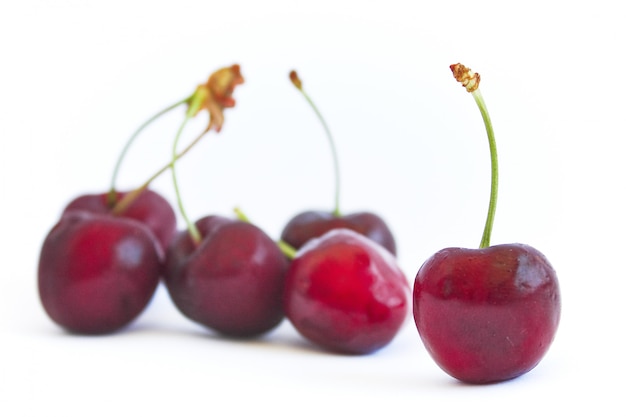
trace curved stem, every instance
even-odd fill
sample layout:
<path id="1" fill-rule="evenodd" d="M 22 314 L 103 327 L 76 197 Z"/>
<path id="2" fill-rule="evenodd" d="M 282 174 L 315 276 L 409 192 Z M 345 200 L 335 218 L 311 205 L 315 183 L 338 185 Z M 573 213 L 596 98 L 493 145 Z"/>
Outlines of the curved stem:
<path id="1" fill-rule="evenodd" d="M 326 133 L 331 150 L 335 176 L 335 203 L 333 213 L 337 217 L 341 216 L 339 199 L 340 197 L 340 180 L 339 165 L 338 154 L 333 137 L 327 124 L 321 113 L 312 100 L 304 90 L 301 90 L 303 95 L 314 111 L 323 126 Z"/>
<path id="2" fill-rule="evenodd" d="M 137 197 L 142 192 L 157 178 L 172 167 L 173 162 L 171 161 L 162 167 L 140 186 L 134 190 L 128 193 L 118 201 L 114 205 L 111 211 L 113 215 L 118 215 L 124 212 Z M 204 136 L 212 127 L 212 123 L 209 123 L 208 127 L 180 152 L 176 156 L 176 161 L 190 151 Z"/>
<path id="3" fill-rule="evenodd" d="M 289 244 L 281 239 L 276 242 L 277 245 L 281 251 L 288 259 L 292 260 L 296 257 L 297 251 L 294 247 Z M 241 222 L 251 223 L 250 220 L 244 212 L 239 208 L 237 207 L 233 209 L 237 217 Z"/>
<path id="4" fill-rule="evenodd" d="M 480 248 L 485 248 L 490 246 L 490 239 L 494 221 L 498 194 L 498 161 L 496 143 L 491 120 L 481 93 L 478 88 L 471 93 L 477 103 L 483 119 L 487 133 L 489 144 L 491 163 L 491 184 L 490 199 L 487 217 L 482 237 L 480 244 Z"/>
<path id="5" fill-rule="evenodd" d="M 197 93 L 192 96 L 190 104 L 183 121 L 177 133 L 173 143 L 172 152 L 172 159 L 170 165 L 174 189 L 179 210 L 188 227 L 188 231 L 194 243 L 199 244 L 201 243 L 202 237 L 196 225 L 192 222 L 187 214 L 183 204 L 177 178 L 176 167 L 176 162 L 179 156 L 177 152 L 178 143 L 183 130 L 187 123 L 198 111 L 206 97 L 206 95 L 201 92 Z"/>
<path id="6" fill-rule="evenodd" d="M 191 97 L 187 97 L 161 110 L 144 122 L 131 136 L 127 141 L 120 154 L 116 162 L 111 179 L 110 189 L 107 197 L 107 201 L 110 206 L 114 206 L 117 202 L 116 185 L 117 179 L 122 162 L 125 158 L 128 151 L 135 140 L 143 130 L 158 118 L 179 106 L 187 102 Z"/>
<path id="7" fill-rule="evenodd" d="M 295 71 L 291 71 L 290 78 L 295 87 L 300 91 L 315 113 L 322 125 L 324 129 L 330 145 L 332 155 L 335 178 L 335 200 L 333 214 L 338 217 L 341 216 L 340 205 L 340 175 L 338 154 L 334 140 L 330 130 L 323 116 L 311 98 L 302 87 L 302 83 Z"/>

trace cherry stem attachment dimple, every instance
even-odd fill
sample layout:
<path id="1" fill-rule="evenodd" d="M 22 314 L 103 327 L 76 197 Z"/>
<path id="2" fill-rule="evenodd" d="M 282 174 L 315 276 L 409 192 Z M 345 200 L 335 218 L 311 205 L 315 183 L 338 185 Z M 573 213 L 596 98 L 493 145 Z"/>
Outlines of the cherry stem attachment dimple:
<path id="1" fill-rule="evenodd" d="M 297 251 L 294 247 L 289 244 L 281 239 L 276 242 L 277 245 L 281 251 L 288 259 L 292 260 L 296 257 Z M 237 218 L 241 221 L 247 223 L 251 223 L 250 219 L 245 214 L 239 207 L 235 207 L 234 210 Z"/>
<path id="2" fill-rule="evenodd" d="M 491 166 L 491 183 L 490 198 L 487 216 L 483 233 L 479 248 L 485 248 L 490 246 L 490 240 L 495 216 L 498 192 L 498 178 L 499 176 L 497 151 L 495 137 L 491 120 L 481 92 L 479 88 L 480 78 L 479 74 L 466 67 L 461 64 L 453 64 L 450 67 L 456 80 L 459 81 L 474 98 L 479 108 L 486 130 L 488 138 L 490 152 Z"/>
<path id="3" fill-rule="evenodd" d="M 330 145 L 333 161 L 335 176 L 335 206 L 332 214 L 338 217 L 341 216 L 340 207 L 340 175 L 338 154 L 334 140 L 330 130 L 323 116 L 313 101 L 303 88 L 302 83 L 297 74 L 296 71 L 292 70 L 289 75 L 291 81 L 294 85 L 301 93 L 316 114 L 324 129 Z"/>
<path id="4" fill-rule="evenodd" d="M 161 110 L 147 120 L 140 126 L 135 131 L 126 142 L 116 162 L 111 179 L 110 189 L 107 198 L 107 202 L 110 207 L 113 207 L 117 202 L 117 196 L 116 183 L 122 163 L 131 146 L 142 131 L 159 118 L 165 114 L 181 105 L 185 104 L 191 97 L 187 97 Z"/>

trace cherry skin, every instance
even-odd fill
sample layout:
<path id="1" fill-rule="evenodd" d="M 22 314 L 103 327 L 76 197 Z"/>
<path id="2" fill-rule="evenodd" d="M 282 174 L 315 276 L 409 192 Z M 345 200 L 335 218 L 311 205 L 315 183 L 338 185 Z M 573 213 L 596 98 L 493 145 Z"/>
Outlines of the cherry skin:
<path id="1" fill-rule="evenodd" d="M 163 253 L 153 233 L 144 225 L 138 221 L 82 211 L 66 213 L 46 236 L 40 254 L 38 269 L 38 286 L 40 299 L 46 312 L 52 320 L 70 332 L 84 334 L 104 334 L 116 331 L 129 324 L 145 309 L 157 288 L 162 267 Z"/>
<path id="2" fill-rule="evenodd" d="M 521 244 L 503 244 L 480 249 L 449 248 L 439 251 L 424 263 L 416 276 L 413 295 L 415 323 L 426 348 L 435 361 L 445 372 L 461 381 L 471 383 L 490 383 L 514 378 L 534 368 L 546 353 L 554 338 L 560 318 L 561 300 L 556 273 L 544 255 L 532 247 Z"/>
<path id="3" fill-rule="evenodd" d="M 163 196 L 152 190 L 147 189 L 140 193 L 137 197 L 119 216 L 136 220 L 146 225 L 154 233 L 164 250 L 168 247 L 171 241 L 177 232 L 176 225 L 176 215 L 171 205 Z M 65 208 L 63 213 L 79 210 L 102 214 L 112 214 L 113 207 L 108 202 L 108 193 L 102 193 L 98 194 L 88 194 L 79 196 L 72 200 Z M 120 201 L 128 192 L 116 192 L 116 201 Z"/>
<path id="4" fill-rule="evenodd" d="M 386 223 L 376 214 L 368 212 L 361 212 L 338 216 L 330 212 L 324 211 L 306 211 L 297 215 L 289 221 L 283 230 L 281 236 L 282 240 L 297 249 L 301 248 L 306 242 L 313 238 L 319 237 L 332 229 L 345 228 L 352 230 L 369 238 L 386 248 L 391 254 L 396 255 L 396 245 L 394 237 Z"/>
<path id="5" fill-rule="evenodd" d="M 381 246 L 369 239 L 349 229 L 333 229 L 321 237 L 311 240 L 298 251 L 287 272 L 285 286 L 285 308 L 286 316 L 302 336 L 314 343 L 329 350 L 349 354 L 366 354 L 378 350 L 392 341 L 408 315 L 410 289 L 405 276 L 398 266 L 394 256 Z"/>
<path id="6" fill-rule="evenodd" d="M 203 238 L 199 244 L 194 243 L 188 231 L 180 232 L 174 240 L 168 251 L 166 262 L 165 283 L 172 300 L 183 315 L 196 322 L 227 336 L 236 337 L 254 337 L 274 329 L 284 318 L 282 299 L 285 272 L 289 263 L 274 241 L 260 229 L 252 224 L 219 216 L 207 216 L 197 221 L 195 225 Z"/>

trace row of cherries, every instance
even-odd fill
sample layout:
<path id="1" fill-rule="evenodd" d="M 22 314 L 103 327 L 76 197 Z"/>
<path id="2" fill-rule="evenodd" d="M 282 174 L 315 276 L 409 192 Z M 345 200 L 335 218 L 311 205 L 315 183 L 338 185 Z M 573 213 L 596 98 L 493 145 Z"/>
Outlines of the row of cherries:
<path id="1" fill-rule="evenodd" d="M 147 307 L 160 282 L 164 283 L 173 303 L 184 316 L 228 337 L 247 338 L 266 334 L 287 318 L 304 338 L 331 351 L 347 354 L 368 354 L 389 344 L 401 328 L 411 308 L 409 283 L 396 262 L 396 244 L 390 229 L 380 217 L 368 211 L 345 215 L 339 209 L 338 160 L 329 128 L 293 70 L 289 78 L 313 108 L 327 132 L 335 164 L 336 184 L 334 211 L 305 211 L 288 222 L 277 242 L 237 210 L 234 218 L 210 215 L 193 222 L 186 215 L 176 175 L 176 162 L 210 131 L 220 132 L 224 122 L 224 109 L 234 107 L 233 91 L 244 82 L 238 64 L 216 71 L 189 96 L 158 113 L 131 135 L 114 170 L 110 192 L 78 196 L 68 204 L 42 244 L 38 272 L 39 296 L 48 317 L 69 332 L 80 334 L 104 334 L 114 332 L 131 323 Z M 560 317 L 560 293 L 555 271 L 541 252 L 525 244 L 490 245 L 498 182 L 497 156 L 492 126 L 478 86 L 481 77 L 460 64 L 451 65 L 454 76 L 474 96 L 486 125 L 492 159 L 492 188 L 487 220 L 480 249 L 446 248 L 433 255 L 419 269 L 413 287 L 413 317 L 423 343 L 437 364 L 450 375 L 467 383 L 488 383 L 510 379 L 532 370 L 545 355 L 554 338 Z M 119 193 L 115 185 L 120 164 L 131 144 L 148 124 L 180 105 L 186 105 L 185 117 L 173 143 L 171 161 L 135 190 Z M 149 187 L 155 178 L 169 170 L 172 175 L 179 211 L 188 228 L 178 231 L 175 212 L 167 200 Z M 205 109 L 209 115 L 208 126 L 184 150 L 178 151 L 178 143 L 187 122 Z"/>

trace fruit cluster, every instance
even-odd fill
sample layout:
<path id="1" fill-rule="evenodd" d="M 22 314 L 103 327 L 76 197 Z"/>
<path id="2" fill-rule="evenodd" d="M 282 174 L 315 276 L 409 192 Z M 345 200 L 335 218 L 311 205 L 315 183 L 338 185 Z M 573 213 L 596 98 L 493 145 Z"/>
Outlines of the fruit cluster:
<path id="1" fill-rule="evenodd" d="M 251 222 L 240 209 L 234 218 L 211 214 L 193 222 L 186 215 L 176 173 L 177 161 L 211 131 L 219 133 L 224 123 L 224 109 L 235 107 L 234 89 L 245 81 L 237 64 L 215 71 L 194 93 L 160 112 L 139 127 L 126 144 L 115 167 L 109 192 L 79 196 L 66 206 L 57 224 L 48 232 L 41 249 L 38 272 L 39 295 L 44 309 L 51 319 L 67 331 L 78 334 L 103 334 L 117 331 L 132 322 L 146 308 L 159 284 L 163 283 L 177 309 L 189 319 L 228 337 L 247 338 L 265 334 L 286 318 L 304 338 L 328 350 L 346 354 L 366 354 L 382 348 L 393 340 L 409 314 L 411 288 L 396 259 L 396 243 L 388 225 L 375 213 L 363 212 L 344 215 L 339 208 L 339 162 L 330 130 L 293 70 L 289 79 L 311 105 L 326 130 L 334 161 L 336 186 L 334 211 L 303 211 L 288 222 L 277 241 Z M 489 246 L 497 195 L 498 171 L 494 134 L 479 88 L 479 76 L 460 64 L 451 66 L 454 75 L 475 98 L 486 125 L 492 161 L 492 191 L 485 231 L 479 249 L 446 248 L 436 253 L 419 268 L 413 287 L 413 315 L 417 329 L 429 353 L 441 368 L 455 378 L 468 383 L 487 383 L 510 379 L 529 371 L 541 360 L 554 338 L 560 315 L 560 295 L 556 274 L 545 257 L 530 246 L 519 244 Z M 186 105 L 185 116 L 173 142 L 171 161 L 135 190 L 121 192 L 116 189 L 116 177 L 127 150 L 144 128 L 166 112 Z M 153 179 L 170 170 L 180 213 L 186 224 L 185 230 L 177 230 L 175 211 L 166 199 L 149 188 Z M 184 150 L 178 151 L 179 138 L 189 120 L 205 109 L 209 115 L 208 126 Z"/>

